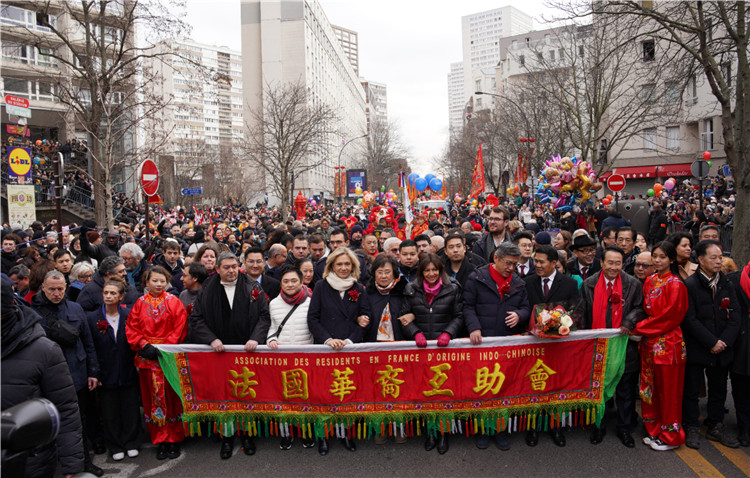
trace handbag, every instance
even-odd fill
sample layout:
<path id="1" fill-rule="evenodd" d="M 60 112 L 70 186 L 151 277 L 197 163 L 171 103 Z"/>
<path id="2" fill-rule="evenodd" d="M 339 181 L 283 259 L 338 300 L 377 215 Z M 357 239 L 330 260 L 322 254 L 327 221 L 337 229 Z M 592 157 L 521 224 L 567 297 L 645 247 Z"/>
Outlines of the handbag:
<path id="1" fill-rule="evenodd" d="M 278 338 L 284 326 L 288 320 L 294 312 L 299 306 L 301 304 L 297 304 L 292 307 L 292 308 L 287 314 L 279 326 L 276 332 L 269 337 L 267 341 L 273 338 Z"/>
<path id="2" fill-rule="evenodd" d="M 59 319 L 49 320 L 48 316 L 47 334 L 48 338 L 59 344 L 62 348 L 73 348 L 75 347 L 80 336 L 80 330 L 67 322 Z"/>

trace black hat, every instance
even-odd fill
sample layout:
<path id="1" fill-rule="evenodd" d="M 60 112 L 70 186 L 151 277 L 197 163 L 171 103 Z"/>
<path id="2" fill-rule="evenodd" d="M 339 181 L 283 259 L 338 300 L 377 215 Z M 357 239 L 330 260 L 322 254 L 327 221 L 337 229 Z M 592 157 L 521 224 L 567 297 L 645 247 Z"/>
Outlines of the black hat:
<path id="1" fill-rule="evenodd" d="M 430 225 L 428 226 L 430 230 L 442 229 L 444 226 L 440 223 L 436 221 L 434 221 L 428 224 Z"/>
<path id="2" fill-rule="evenodd" d="M 573 243 L 570 250 L 574 250 L 585 247 L 596 246 L 596 242 L 587 234 L 582 234 L 574 238 Z"/>

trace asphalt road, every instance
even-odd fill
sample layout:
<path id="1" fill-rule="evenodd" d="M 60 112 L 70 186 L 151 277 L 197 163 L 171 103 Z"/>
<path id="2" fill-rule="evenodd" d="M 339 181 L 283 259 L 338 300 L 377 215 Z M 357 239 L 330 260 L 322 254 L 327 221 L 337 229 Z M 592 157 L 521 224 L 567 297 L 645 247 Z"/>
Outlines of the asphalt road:
<path id="1" fill-rule="evenodd" d="M 174 460 L 156 461 L 154 445 L 144 445 L 138 458 L 114 462 L 106 455 L 95 456 L 94 462 L 106 471 L 105 477 L 129 478 L 134 477 L 227 477 L 231 476 L 314 477 L 362 476 L 367 477 L 445 477 L 502 476 L 629 477 L 740 477 L 750 475 L 750 448 L 730 449 L 704 439 L 701 449 L 697 451 L 684 447 L 670 452 L 655 452 L 639 442 L 644 433 L 640 429 L 635 432 L 636 446 L 633 450 L 624 447 L 614 434 L 614 417 L 610 421 L 610 427 L 603 443 L 595 446 L 589 443 L 588 431 L 576 430 L 566 433 L 567 447 L 557 448 L 546 434 L 541 434 L 539 446 L 530 449 L 524 442 L 525 433 L 511 434 L 511 450 L 503 452 L 494 447 L 494 442 L 485 450 L 476 449 L 472 438 L 451 437 L 449 452 L 444 455 L 423 451 L 423 437 L 413 438 L 401 446 L 392 442 L 377 447 L 371 440 L 357 442 L 358 450 L 353 453 L 345 450 L 340 443 L 332 441 L 329 454 L 324 457 L 318 455 L 317 448 L 303 449 L 298 440 L 289 451 L 280 451 L 278 438 L 256 439 L 257 453 L 253 456 L 243 455 L 237 439 L 233 458 L 222 461 L 219 456 L 219 442 L 213 438 L 188 438 L 184 444 L 182 456 Z M 725 421 L 730 433 L 737 433 L 733 408 Z"/>

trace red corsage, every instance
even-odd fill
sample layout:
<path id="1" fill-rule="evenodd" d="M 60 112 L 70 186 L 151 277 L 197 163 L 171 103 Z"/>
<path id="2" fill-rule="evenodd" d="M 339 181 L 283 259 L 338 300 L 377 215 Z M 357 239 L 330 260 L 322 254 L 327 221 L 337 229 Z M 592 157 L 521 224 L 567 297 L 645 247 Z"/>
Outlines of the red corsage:
<path id="1" fill-rule="evenodd" d="M 102 335 L 106 334 L 107 330 L 109 326 L 108 322 L 105 320 L 101 320 L 97 322 L 97 329 Z"/>
<path id="2" fill-rule="evenodd" d="M 610 297 L 610 302 L 614 305 L 619 305 L 621 302 L 621 298 L 619 294 L 615 293 L 613 293 Z"/>
<path id="3" fill-rule="evenodd" d="M 725 310 L 729 309 L 730 303 L 730 298 L 726 297 L 724 298 L 723 298 L 720 304 L 720 309 Z"/>
<path id="4" fill-rule="evenodd" d="M 260 295 L 260 291 L 258 289 L 254 289 L 251 294 L 253 299 L 253 300 L 257 300 Z"/>
<path id="5" fill-rule="evenodd" d="M 188 316 L 191 315 L 191 314 L 193 310 L 193 304 L 188 304 L 187 308 L 186 306 L 186 311 Z"/>
<path id="6" fill-rule="evenodd" d="M 348 292 L 349 298 L 349 300 L 356 303 L 359 297 L 359 292 L 355 289 L 353 289 Z"/>
<path id="7" fill-rule="evenodd" d="M 500 293 L 501 291 L 501 295 L 504 296 L 508 294 L 510 292 L 511 288 L 509 283 L 505 283 L 502 287 Z"/>

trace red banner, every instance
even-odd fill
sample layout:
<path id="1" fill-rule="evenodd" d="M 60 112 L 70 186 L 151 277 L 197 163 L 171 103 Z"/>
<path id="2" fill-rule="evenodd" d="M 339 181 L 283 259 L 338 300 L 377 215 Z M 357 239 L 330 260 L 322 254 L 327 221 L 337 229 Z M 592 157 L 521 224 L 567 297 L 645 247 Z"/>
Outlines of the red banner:
<path id="1" fill-rule="evenodd" d="M 165 351 L 186 350 L 178 353 L 164 353 L 161 362 L 167 377 L 183 401 L 186 421 L 224 415 L 230 421 L 251 417 L 285 416 L 306 417 L 317 427 L 333 417 L 393 417 L 437 416 L 464 417 L 481 416 L 493 421 L 493 428 L 512 413 L 550 411 L 565 416 L 572 411 L 589 410 L 587 420 L 594 420 L 607 397 L 605 386 L 617 372 L 621 373 L 624 355 L 624 340 L 617 341 L 616 353 L 612 354 L 613 331 L 573 333 L 569 338 L 553 340 L 523 337 L 485 339 L 483 346 L 471 347 L 466 339 L 454 340 L 451 347 L 419 349 L 410 343 L 348 345 L 342 352 L 332 352 L 328 346 L 301 346 L 275 351 L 209 353 L 188 351 L 202 346 L 158 346 Z"/>

